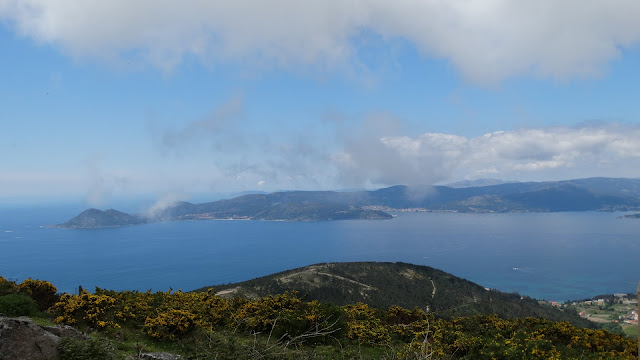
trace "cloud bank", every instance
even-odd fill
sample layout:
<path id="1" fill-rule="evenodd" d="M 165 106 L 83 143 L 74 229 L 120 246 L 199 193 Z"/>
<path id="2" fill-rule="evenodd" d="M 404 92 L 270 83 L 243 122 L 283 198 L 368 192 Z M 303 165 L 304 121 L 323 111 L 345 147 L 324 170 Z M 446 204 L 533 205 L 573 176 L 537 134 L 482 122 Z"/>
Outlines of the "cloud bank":
<path id="1" fill-rule="evenodd" d="M 279 67 L 302 66 L 338 67 L 359 64 L 356 39 L 366 33 L 376 34 L 387 42 L 403 38 L 424 56 L 447 59 L 472 83 L 495 84 L 511 76 L 530 75 L 561 79 L 599 75 L 606 63 L 640 41 L 640 2 L 633 0 L 585 1 L 524 0 L 520 1 L 496 0 L 432 1 L 334 0 L 279 0 L 267 1 L 253 0 L 231 1 L 189 0 L 180 1 L 154 0 L 89 2 L 69 0 L 0 0 L 0 19 L 10 24 L 22 34 L 42 43 L 52 44 L 77 57 L 136 60 L 170 71 L 187 56 L 194 56 L 209 64 L 232 61 Z"/>
<path id="2" fill-rule="evenodd" d="M 454 180 L 493 177 L 511 180 L 553 180 L 600 176 L 637 177 L 640 166 L 640 126 L 612 124 L 572 127 L 531 128 L 512 131 L 499 131 L 472 138 L 449 134 L 427 133 L 415 137 L 403 136 L 384 136 L 371 142 L 376 145 L 354 151 L 348 143 L 342 152 L 336 153 L 333 158 L 344 179 L 353 184 L 360 183 L 389 185 L 394 184 L 420 185 Z"/>
<path id="3" fill-rule="evenodd" d="M 334 136 L 329 140 L 324 137 L 318 142 L 313 130 L 277 140 L 266 134 L 253 134 L 251 138 L 245 138 L 241 153 L 235 147 L 219 146 L 210 147 L 207 141 L 199 144 L 203 151 L 190 152 L 194 156 L 196 168 L 201 168 L 197 155 L 207 158 L 214 157 L 213 170 L 199 178 L 217 191 L 242 191 L 259 187 L 266 191 L 289 189 L 333 189 L 359 187 L 376 187 L 400 184 L 416 186 L 443 183 L 468 179 L 489 178 L 523 181 L 540 181 L 602 176 L 619 177 L 639 177 L 640 160 L 640 125 L 613 123 L 587 123 L 576 126 L 543 127 L 491 132 L 473 137 L 439 133 L 412 134 L 401 120 L 389 113 L 380 112 L 371 114 L 358 123 L 324 124 L 334 129 Z M 176 132 L 165 132 L 165 139 L 168 134 L 190 134 L 183 141 L 171 142 L 173 151 L 180 153 L 182 148 L 197 145 L 192 136 L 192 131 L 183 130 Z M 214 114 L 228 114 L 224 109 L 235 109 L 235 101 L 231 101 Z M 213 126 L 214 133 L 223 138 L 235 131 L 227 129 L 218 134 L 219 127 Z M 184 129 L 198 128 L 197 133 L 208 133 L 200 127 L 201 121 Z M 227 116 L 212 116 L 216 125 Z M 315 129 L 325 133 L 328 129 Z M 197 172 L 190 176 L 198 177 Z"/>
<path id="4" fill-rule="evenodd" d="M 147 213 L 155 214 L 176 201 L 187 199 L 185 193 L 208 192 L 235 192 L 259 188 L 264 191 L 360 188 L 373 188 L 398 184 L 405 184 L 415 186 L 447 183 L 466 179 L 497 178 L 505 180 L 532 181 L 559 180 L 601 176 L 614 177 L 639 177 L 640 162 L 640 126 L 620 124 L 590 124 L 572 127 L 545 127 L 493 132 L 474 137 L 468 137 L 439 133 L 425 133 L 417 135 L 399 135 L 399 130 L 385 121 L 385 114 L 378 114 L 363 122 L 359 131 L 344 132 L 330 147 L 312 142 L 313 134 L 288 143 L 263 142 L 255 144 L 240 156 L 220 156 L 212 165 L 214 169 L 204 166 L 203 160 L 211 156 L 209 152 L 202 152 L 202 158 L 177 158 L 185 163 L 178 176 L 171 179 L 169 188 L 177 189 L 152 207 Z M 111 195 L 141 191 L 159 192 L 167 189 L 166 179 L 152 167 L 141 166 L 137 171 L 129 170 L 125 178 L 106 173 L 93 163 L 89 165 L 91 186 L 88 200 L 101 205 L 108 201 Z M 60 194 L 72 194 L 84 185 L 69 174 L 14 174 L 7 172 L 0 175 L 1 189 L 24 189 L 30 194 L 45 194 L 53 188 Z M 232 149 L 226 149 L 229 155 L 233 155 Z"/>

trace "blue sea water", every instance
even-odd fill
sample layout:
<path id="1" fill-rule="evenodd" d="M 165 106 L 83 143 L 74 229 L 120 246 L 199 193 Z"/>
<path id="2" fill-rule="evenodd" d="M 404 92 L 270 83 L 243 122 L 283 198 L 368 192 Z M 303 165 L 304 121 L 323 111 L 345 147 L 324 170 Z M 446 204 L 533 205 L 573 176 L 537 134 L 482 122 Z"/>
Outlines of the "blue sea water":
<path id="1" fill-rule="evenodd" d="M 95 286 L 109 289 L 162 290 L 190 290 L 209 285 L 240 281 L 288 269 L 320 262 L 349 261 L 399 261 L 431 266 L 468 279 L 486 287 L 552 300 L 581 299 L 604 293 L 635 292 L 640 275 L 640 220 L 620 219 L 621 213 L 582 212 L 562 213 L 461 214 L 455 213 L 397 213 L 395 219 L 380 221 L 288 222 L 266 221 L 216 221 L 170 222 L 118 228 L 78 230 L 49 228 L 42 225 L 61 223 L 79 212 L 78 208 L 0 208 L 0 276 L 19 281 L 29 277 L 51 281 L 60 291 L 73 292 L 80 285 L 90 290 Z"/>

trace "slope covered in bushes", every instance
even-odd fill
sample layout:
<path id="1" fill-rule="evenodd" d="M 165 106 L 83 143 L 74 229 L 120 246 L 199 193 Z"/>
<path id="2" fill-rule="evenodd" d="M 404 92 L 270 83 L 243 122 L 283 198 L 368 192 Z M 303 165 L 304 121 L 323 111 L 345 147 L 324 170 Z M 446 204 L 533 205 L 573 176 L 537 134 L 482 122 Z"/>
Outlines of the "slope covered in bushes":
<path id="1" fill-rule="evenodd" d="M 0 277 L 0 300 L 17 295 L 30 299 L 33 307 L 44 299 L 55 300 L 48 312 L 56 323 L 70 325 L 93 334 L 93 340 L 68 339 L 60 343 L 60 359 L 100 358 L 113 359 L 139 355 L 144 349 L 170 351 L 189 359 L 487 359 L 636 359 L 637 343 L 621 335 L 601 330 L 576 327 L 567 322 L 555 322 L 540 318 L 503 319 L 496 315 L 481 315 L 461 317 L 439 318 L 418 308 L 408 309 L 394 305 L 384 309 L 372 307 L 361 302 L 342 306 L 301 299 L 294 291 L 254 299 L 240 298 L 225 299 L 212 292 L 162 292 L 114 291 L 98 289 L 93 293 L 55 295 L 55 287 L 46 281 L 30 280 L 17 285 Z"/>

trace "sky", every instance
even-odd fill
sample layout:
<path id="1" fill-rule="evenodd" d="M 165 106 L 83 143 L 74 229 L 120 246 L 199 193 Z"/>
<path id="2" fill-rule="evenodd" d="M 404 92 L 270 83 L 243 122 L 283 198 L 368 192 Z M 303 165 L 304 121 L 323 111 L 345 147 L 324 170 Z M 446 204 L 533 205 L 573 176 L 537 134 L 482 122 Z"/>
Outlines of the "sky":
<path id="1" fill-rule="evenodd" d="M 75 1 L 71 0 L 0 0 L 0 200 L 77 197 L 91 206 L 106 207 L 114 198 L 148 194 L 169 201 L 205 194 L 257 191 L 375 188 L 397 184 L 426 185 L 485 178 L 519 181 L 538 181 L 593 177 L 640 177 L 640 3 L 636 0 L 518 0 L 395 0 L 274 0 L 270 1 L 160 0 Z"/>

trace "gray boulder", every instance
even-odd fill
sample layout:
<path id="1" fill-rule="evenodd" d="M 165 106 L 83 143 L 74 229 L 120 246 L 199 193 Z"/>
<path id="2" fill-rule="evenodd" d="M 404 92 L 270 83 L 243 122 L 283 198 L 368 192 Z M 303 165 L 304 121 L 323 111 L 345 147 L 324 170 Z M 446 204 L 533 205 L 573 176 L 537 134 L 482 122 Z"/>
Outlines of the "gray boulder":
<path id="1" fill-rule="evenodd" d="M 58 325 L 56 326 L 41 326 L 44 330 L 49 332 L 61 338 L 66 337 L 75 339 L 80 340 L 89 340 L 90 338 L 89 336 L 70 326 L 66 325 Z"/>
<path id="2" fill-rule="evenodd" d="M 57 347 L 60 337 L 52 333 L 33 323 L 30 319 L 25 317 L 17 318 L 12 318 L 0 317 L 0 360 L 58 360 Z"/>

